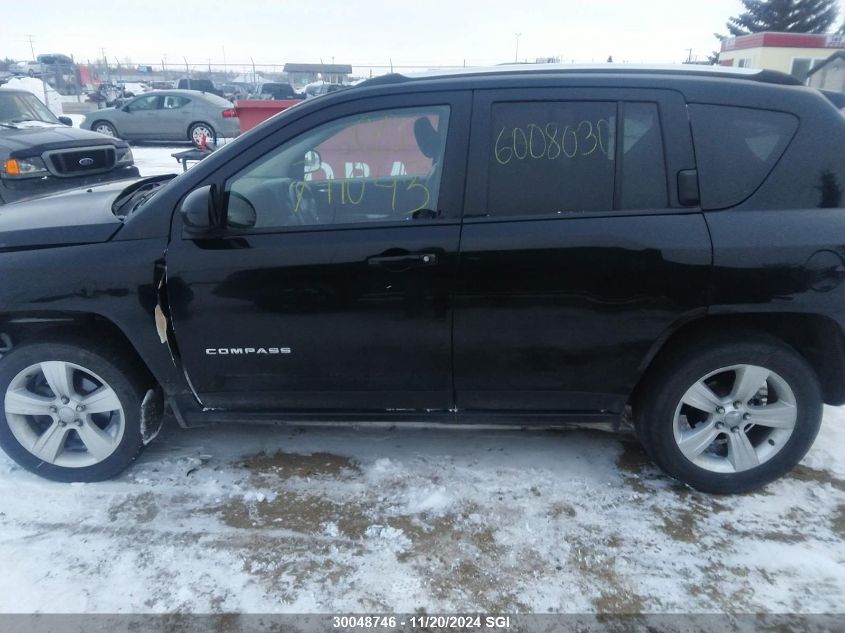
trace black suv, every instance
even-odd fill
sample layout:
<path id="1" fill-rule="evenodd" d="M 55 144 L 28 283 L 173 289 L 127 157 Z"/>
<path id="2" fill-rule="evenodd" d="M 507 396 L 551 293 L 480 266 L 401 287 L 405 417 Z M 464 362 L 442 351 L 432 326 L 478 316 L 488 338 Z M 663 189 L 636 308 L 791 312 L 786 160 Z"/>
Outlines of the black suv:
<path id="1" fill-rule="evenodd" d="M 184 427 L 230 421 L 414 421 L 556 425 L 568 422 L 618 424 L 632 420 L 642 443 L 664 471 L 701 490 L 723 493 L 753 489 L 790 471 L 808 451 L 819 429 L 823 403 L 845 404 L 845 118 L 822 94 L 778 73 L 686 69 L 565 68 L 541 66 L 416 77 L 389 75 L 289 109 L 227 145 L 178 178 L 140 180 L 128 188 L 106 186 L 26 203 L 0 217 L 0 394 L 0 444 L 19 464 L 49 479 L 90 481 L 113 476 L 127 466 L 157 431 L 165 404 Z"/>
<path id="2" fill-rule="evenodd" d="M 59 119 L 37 98 L 28 92 L 3 88 L 0 92 L 0 204 L 57 191 L 110 181 L 138 177 L 131 150 L 126 142 L 89 131 L 71 127 L 71 119 L 64 117 Z"/>

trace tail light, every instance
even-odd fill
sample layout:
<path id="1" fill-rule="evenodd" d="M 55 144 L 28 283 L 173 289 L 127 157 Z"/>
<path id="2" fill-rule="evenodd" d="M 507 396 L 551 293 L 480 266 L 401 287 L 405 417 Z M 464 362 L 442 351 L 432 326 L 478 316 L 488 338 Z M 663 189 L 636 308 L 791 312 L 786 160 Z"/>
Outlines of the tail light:
<path id="1" fill-rule="evenodd" d="M 222 112 L 222 116 L 225 118 L 238 118 L 238 113 L 236 109 L 234 108 L 230 108 L 232 109 L 227 109 Z"/>

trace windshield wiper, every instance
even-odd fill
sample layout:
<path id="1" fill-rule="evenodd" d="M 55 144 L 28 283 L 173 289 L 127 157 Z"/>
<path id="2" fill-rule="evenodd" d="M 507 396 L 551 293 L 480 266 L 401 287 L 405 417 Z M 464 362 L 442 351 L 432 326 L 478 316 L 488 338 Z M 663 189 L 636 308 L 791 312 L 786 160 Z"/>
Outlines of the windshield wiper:
<path id="1" fill-rule="evenodd" d="M 0 122 L 0 126 L 6 127 L 12 129 L 19 129 L 18 126 L 17 126 L 10 122 Z"/>
<path id="2" fill-rule="evenodd" d="M 55 122 L 41 119 L 25 118 L 19 118 L 17 119 L 11 119 L 11 123 L 21 123 L 36 122 L 40 122 L 52 124 Z"/>

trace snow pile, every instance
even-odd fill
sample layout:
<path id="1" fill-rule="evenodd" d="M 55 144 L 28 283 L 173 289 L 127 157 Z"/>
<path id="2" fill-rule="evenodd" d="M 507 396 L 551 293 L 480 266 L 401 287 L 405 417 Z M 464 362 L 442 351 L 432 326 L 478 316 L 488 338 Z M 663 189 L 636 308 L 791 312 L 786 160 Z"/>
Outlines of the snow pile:
<path id="1" fill-rule="evenodd" d="M 56 90 L 40 79 L 31 77 L 22 77 L 20 78 L 12 78 L 7 83 L 0 85 L 0 89 L 6 89 L 23 90 L 32 93 L 43 103 L 45 102 L 45 87 L 47 92 L 47 99 L 46 104 L 51 111 L 57 116 L 63 116 L 62 98 Z"/>

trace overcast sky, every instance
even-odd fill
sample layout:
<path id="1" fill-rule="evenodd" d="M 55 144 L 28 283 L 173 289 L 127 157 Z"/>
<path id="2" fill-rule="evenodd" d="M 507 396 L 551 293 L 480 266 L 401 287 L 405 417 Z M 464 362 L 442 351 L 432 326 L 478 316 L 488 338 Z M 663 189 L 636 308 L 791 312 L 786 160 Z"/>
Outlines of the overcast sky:
<path id="1" fill-rule="evenodd" d="M 38 0 L 33 2 L 0 0 L 0 57 L 30 59 L 29 34 L 34 36 L 35 53 L 58 52 L 74 55 L 77 61 L 94 60 L 103 46 L 109 58 L 159 65 L 166 55 L 167 65 L 184 65 L 183 57 L 196 66 L 224 62 L 232 63 L 281 64 L 288 62 L 340 62 L 362 67 L 388 64 L 425 66 L 494 64 L 514 60 L 517 31 L 522 34 L 519 40 L 519 60 L 558 56 L 564 61 L 604 62 L 610 54 L 618 62 L 672 63 L 685 60 L 689 47 L 700 60 L 719 47 L 713 32 L 725 32 L 724 21 L 743 10 L 740 0 L 569 0 L 494 1 L 430 0 L 419 2 L 376 0 L 140 0 Z"/>

